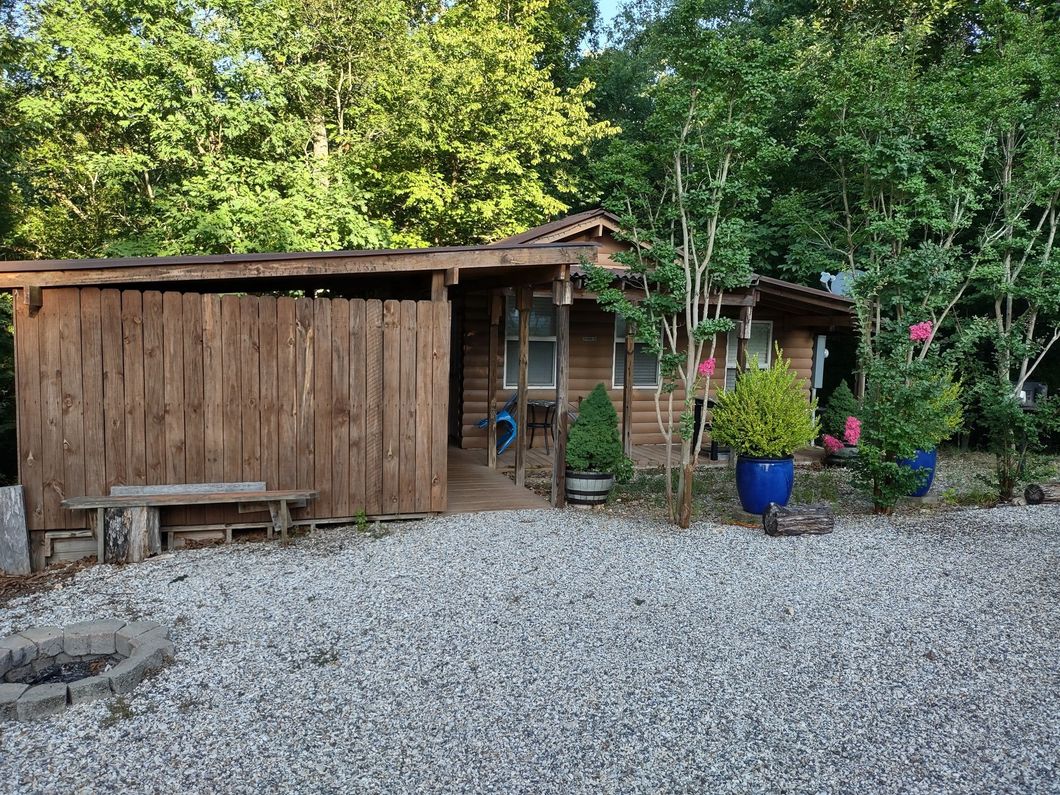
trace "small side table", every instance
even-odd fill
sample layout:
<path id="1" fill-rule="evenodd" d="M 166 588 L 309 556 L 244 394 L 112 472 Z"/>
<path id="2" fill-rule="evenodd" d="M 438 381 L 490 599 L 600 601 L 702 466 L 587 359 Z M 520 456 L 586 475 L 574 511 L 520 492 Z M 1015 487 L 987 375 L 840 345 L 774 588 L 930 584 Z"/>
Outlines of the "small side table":
<path id="1" fill-rule="evenodd" d="M 549 452 L 549 437 L 551 436 L 554 442 L 554 421 L 556 406 L 555 400 L 527 400 L 528 414 L 527 426 L 531 433 L 529 447 L 532 448 L 535 434 L 537 429 L 542 429 L 544 434 L 546 454 Z"/>

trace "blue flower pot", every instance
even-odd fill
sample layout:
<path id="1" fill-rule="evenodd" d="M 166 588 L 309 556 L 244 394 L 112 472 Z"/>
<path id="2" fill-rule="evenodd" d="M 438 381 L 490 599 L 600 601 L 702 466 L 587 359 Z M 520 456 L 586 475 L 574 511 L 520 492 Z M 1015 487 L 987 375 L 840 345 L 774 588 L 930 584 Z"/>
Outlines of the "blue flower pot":
<path id="1" fill-rule="evenodd" d="M 794 473 L 794 461 L 793 457 L 783 458 L 760 458 L 739 456 L 736 466 L 736 485 L 742 507 L 748 513 L 761 515 L 772 501 L 780 506 L 786 506 L 792 492 Z"/>
<path id="2" fill-rule="evenodd" d="M 902 466 L 912 470 L 926 472 L 926 478 L 920 488 L 910 494 L 909 497 L 923 497 L 929 492 L 932 485 L 937 463 L 937 449 L 927 450 L 917 450 L 915 456 L 909 459 L 899 459 L 898 463 Z"/>

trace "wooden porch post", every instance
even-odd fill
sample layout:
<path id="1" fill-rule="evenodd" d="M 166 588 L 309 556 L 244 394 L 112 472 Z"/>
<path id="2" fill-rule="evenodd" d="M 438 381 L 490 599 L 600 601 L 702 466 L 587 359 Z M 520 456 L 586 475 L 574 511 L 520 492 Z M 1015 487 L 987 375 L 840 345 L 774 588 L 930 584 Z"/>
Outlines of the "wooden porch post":
<path id="1" fill-rule="evenodd" d="M 517 290 L 517 298 L 519 329 L 519 352 L 517 392 L 517 413 L 516 420 L 517 426 L 515 460 L 515 482 L 517 486 L 525 486 L 527 405 L 528 391 L 529 320 L 532 303 L 532 287 L 522 287 Z"/>
<path id="2" fill-rule="evenodd" d="M 445 301 L 448 297 L 446 271 L 434 271 L 431 275 L 431 301 Z"/>
<path id="3" fill-rule="evenodd" d="M 740 319 L 738 327 L 737 354 L 737 364 L 738 372 L 745 370 L 747 366 L 747 344 L 751 334 L 752 322 L 752 307 L 748 306 L 742 308 L 740 314 Z"/>
<path id="4" fill-rule="evenodd" d="M 552 482 L 551 494 L 554 507 L 565 507 L 565 461 L 567 438 L 570 342 L 570 312 L 573 301 L 572 285 L 569 279 L 569 268 L 564 267 L 560 277 L 553 282 L 553 298 L 556 310 L 556 359 L 557 363 L 556 382 L 555 438 L 553 451 Z"/>
<path id="5" fill-rule="evenodd" d="M 499 336 L 502 332 L 503 300 L 502 296 L 493 293 L 490 298 L 490 308 L 489 355 L 487 383 L 488 417 L 488 467 L 495 470 L 497 466 L 497 425 L 496 421 L 497 409 L 496 395 L 500 344 Z"/>
<path id="6" fill-rule="evenodd" d="M 622 441 L 624 454 L 628 457 L 632 457 L 633 386 L 635 339 L 632 328 L 627 320 L 625 343 L 625 354 L 624 375 L 622 399 Z"/>

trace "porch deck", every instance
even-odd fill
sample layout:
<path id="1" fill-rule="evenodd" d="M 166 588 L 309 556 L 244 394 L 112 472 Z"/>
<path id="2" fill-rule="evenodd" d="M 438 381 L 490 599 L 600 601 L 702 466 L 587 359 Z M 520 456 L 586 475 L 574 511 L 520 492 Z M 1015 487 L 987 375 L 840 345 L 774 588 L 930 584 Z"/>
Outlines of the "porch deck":
<path id="1" fill-rule="evenodd" d="M 450 446 L 448 450 L 447 494 L 448 500 L 446 513 L 451 514 L 524 509 L 539 509 L 551 507 L 549 501 L 527 489 L 516 486 L 512 479 L 498 470 L 492 470 L 486 467 L 486 450 L 465 450 Z"/>

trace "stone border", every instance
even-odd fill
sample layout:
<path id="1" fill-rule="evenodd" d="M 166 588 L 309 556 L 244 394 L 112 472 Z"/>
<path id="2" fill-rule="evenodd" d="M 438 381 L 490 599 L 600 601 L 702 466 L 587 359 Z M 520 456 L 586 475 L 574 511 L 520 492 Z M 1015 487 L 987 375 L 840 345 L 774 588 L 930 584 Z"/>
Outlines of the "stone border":
<path id="1" fill-rule="evenodd" d="M 124 694 L 134 689 L 147 674 L 158 670 L 175 656 L 175 647 L 169 639 L 168 629 L 153 621 L 126 622 L 118 620 L 100 620 L 76 623 L 65 627 L 35 626 L 0 640 L 0 720 L 34 720 L 63 712 L 68 706 L 84 703 L 115 694 Z M 16 681 L 58 664 L 115 656 L 123 659 L 106 672 L 66 684 L 54 683 L 31 686 Z"/>

